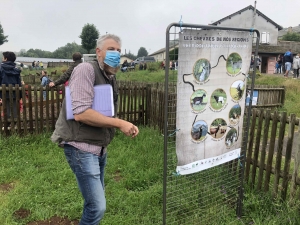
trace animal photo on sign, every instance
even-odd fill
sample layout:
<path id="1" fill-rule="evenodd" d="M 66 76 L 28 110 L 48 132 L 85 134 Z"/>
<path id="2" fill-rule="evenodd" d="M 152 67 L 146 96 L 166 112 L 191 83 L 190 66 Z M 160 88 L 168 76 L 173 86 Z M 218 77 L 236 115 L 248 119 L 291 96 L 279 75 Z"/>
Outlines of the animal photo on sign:
<path id="1" fill-rule="evenodd" d="M 232 53 L 228 56 L 227 60 L 226 65 L 227 72 L 231 75 L 236 75 L 241 71 L 242 65 L 242 60 L 241 56 L 237 53 Z"/>
<path id="2" fill-rule="evenodd" d="M 211 124 L 210 129 L 208 133 L 209 134 L 213 137 L 213 138 L 218 139 L 222 137 L 223 137 L 226 132 L 227 128 L 227 124 L 225 120 L 221 118 L 218 118 L 214 120 Z"/>
<path id="3" fill-rule="evenodd" d="M 238 138 L 237 134 L 237 130 L 235 128 L 231 128 L 228 132 L 225 139 L 225 145 L 228 147 L 232 146 L 237 140 Z"/>
<path id="4" fill-rule="evenodd" d="M 202 58 L 204 59 L 201 59 L 197 60 L 194 66 L 193 70 L 193 74 L 196 80 L 200 82 L 203 82 L 208 79 L 209 75 L 210 75 L 211 67 L 210 62 L 206 59 Z"/>
<path id="5" fill-rule="evenodd" d="M 201 89 L 197 89 L 191 96 L 190 101 L 191 106 L 194 111 L 200 112 L 206 107 L 208 100 L 207 94 L 205 90 Z"/>
<path id="6" fill-rule="evenodd" d="M 191 131 L 191 135 L 193 140 L 198 141 L 202 141 L 205 137 L 206 136 L 208 127 L 206 122 L 202 120 L 198 120 L 200 121 L 196 121 L 193 125 Z"/>
<path id="7" fill-rule="evenodd" d="M 212 94 L 210 100 L 210 104 L 213 109 L 218 110 L 222 108 L 225 104 L 227 100 L 227 96 L 225 91 L 222 89 L 216 89 Z"/>
<path id="8" fill-rule="evenodd" d="M 233 99 L 237 101 L 239 101 L 243 96 L 244 91 L 245 87 L 244 82 L 242 80 L 238 80 L 236 81 L 231 85 L 230 90 L 230 94 Z"/>
<path id="9" fill-rule="evenodd" d="M 241 108 L 239 104 L 234 105 L 230 110 L 229 113 L 229 121 L 231 125 L 236 125 L 239 121 L 241 114 Z"/>

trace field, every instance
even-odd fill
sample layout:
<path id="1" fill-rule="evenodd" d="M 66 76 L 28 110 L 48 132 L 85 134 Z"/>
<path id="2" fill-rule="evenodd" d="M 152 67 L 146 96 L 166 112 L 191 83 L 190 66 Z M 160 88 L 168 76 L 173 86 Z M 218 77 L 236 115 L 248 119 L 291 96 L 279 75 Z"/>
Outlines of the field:
<path id="1" fill-rule="evenodd" d="M 38 135 L 0 137 L 0 225 L 35 225 L 52 224 L 72 224 L 77 225 L 80 218 L 83 203 L 75 179 L 65 159 L 62 149 L 50 141 L 51 132 Z M 134 225 L 144 224 L 149 225 L 162 223 L 163 149 L 163 136 L 156 130 L 146 127 L 140 127 L 140 135 L 135 139 L 131 139 L 118 132 L 108 151 L 108 161 L 105 179 L 106 186 L 107 210 L 101 225 L 127 224 Z M 284 202 L 274 199 L 267 193 L 255 192 L 246 185 L 243 213 L 242 217 L 237 219 L 235 215 L 230 215 L 223 220 L 232 222 L 227 224 L 240 225 L 244 224 L 277 225 L 300 224 L 299 209 L 299 203 Z M 286 99 L 284 107 L 279 110 L 295 113 L 300 118 L 300 81 L 271 75 L 263 75 L 256 80 L 257 84 L 286 85 Z M 164 71 L 161 70 L 157 72 L 139 71 L 125 73 L 119 72 L 117 75 L 118 79 L 145 82 L 164 82 Z M 177 71 L 170 71 L 175 75 Z"/>

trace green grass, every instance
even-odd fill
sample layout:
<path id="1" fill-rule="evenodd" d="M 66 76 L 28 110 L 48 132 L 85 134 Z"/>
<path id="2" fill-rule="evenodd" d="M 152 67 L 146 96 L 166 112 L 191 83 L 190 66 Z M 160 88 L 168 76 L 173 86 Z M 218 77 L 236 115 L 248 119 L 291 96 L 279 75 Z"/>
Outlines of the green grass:
<path id="1" fill-rule="evenodd" d="M 16 136 L 6 137 L 0 137 L 0 225 L 19 225 L 34 221 L 43 220 L 56 215 L 62 217 L 66 216 L 72 220 L 80 219 L 82 207 L 82 199 L 74 177 L 65 159 L 62 149 L 58 147 L 49 140 L 51 134 L 45 134 L 20 137 Z M 163 137 L 159 132 L 150 128 L 140 127 L 140 135 L 135 139 L 131 139 L 118 132 L 115 138 L 109 147 L 108 160 L 105 177 L 107 204 L 107 210 L 101 225 L 128 224 L 162 224 L 163 150 Z M 215 213 L 216 209 L 206 210 L 211 218 L 211 224 L 252 224 L 271 225 L 300 224 L 299 218 L 299 201 L 292 205 L 288 202 L 282 202 L 275 200 L 267 193 L 256 192 L 245 185 L 245 195 L 243 213 L 242 218 L 236 218 L 235 214 L 225 204 L 218 210 L 224 212 L 219 218 Z M 256 84 L 286 85 L 286 105 L 280 109 L 291 113 L 295 112 L 299 118 L 300 104 L 299 98 L 300 86 L 300 81 L 268 75 L 262 75 L 256 80 Z M 158 72 L 138 71 L 117 74 L 118 79 L 146 82 L 164 82 L 164 70 Z M 18 219 L 14 216 L 14 212 L 20 209 L 30 210 L 30 215 L 23 219 Z M 189 209 L 188 202 L 183 202 L 182 208 Z M 176 77 L 177 71 L 170 71 L 171 76 Z"/>
<path id="2" fill-rule="evenodd" d="M 67 216 L 71 219 L 79 219 L 82 208 L 82 199 L 74 177 L 64 157 L 63 150 L 50 141 L 50 133 L 34 136 L 1 138 L 0 151 L 1 164 L 0 169 L 0 225 L 25 224 L 30 221 L 43 220 L 52 216 L 57 215 L 62 217 Z M 131 139 L 118 132 L 113 142 L 109 147 L 108 162 L 105 180 L 106 184 L 107 210 L 103 224 L 123 224 L 160 224 L 162 207 L 162 178 L 163 138 L 159 133 L 148 128 L 141 128 L 141 134 L 135 139 Z M 28 209 L 31 213 L 29 217 L 22 220 L 14 218 L 13 213 L 20 209 Z M 11 187 L 9 191 L 1 190 L 2 185 L 7 185 Z"/>
<path id="3" fill-rule="evenodd" d="M 72 220 L 80 219 L 82 207 L 82 199 L 74 177 L 64 157 L 63 150 L 48 140 L 51 134 L 38 135 L 21 137 L 15 136 L 0 139 L 0 156 L 1 160 L 0 169 L 0 186 L 9 185 L 9 190 L 0 189 L 0 225 L 17 225 L 49 218 L 56 215 L 61 217 L 65 216 Z M 157 131 L 150 128 L 141 127 L 139 136 L 135 139 L 131 139 L 118 132 L 108 150 L 108 161 L 105 179 L 106 187 L 107 211 L 101 225 L 128 224 L 162 224 L 162 210 L 163 136 Z M 297 224 L 288 221 L 299 220 L 298 211 L 299 205 L 291 207 L 286 203 L 275 201 L 266 193 L 257 193 L 246 187 L 243 214 L 242 218 L 237 218 L 232 210 L 228 210 L 226 204 L 222 205 L 221 216 L 214 219 L 215 215 L 211 215 L 212 224 L 250 224 L 254 222 L 258 224 Z M 21 220 L 14 217 L 14 212 L 20 209 L 30 210 L 30 216 Z M 181 207 L 190 209 L 188 201 Z M 210 209 L 206 211 L 211 213 L 217 209 Z"/>
<path id="4" fill-rule="evenodd" d="M 278 111 L 285 111 L 289 114 L 288 115 L 292 114 L 296 114 L 297 117 L 300 117 L 300 80 L 291 79 L 289 78 L 287 79 L 282 76 L 269 75 L 263 74 L 257 80 L 256 78 L 255 84 L 262 85 L 268 85 L 285 86 L 286 95 L 285 96 L 285 102 L 283 107 L 282 108 L 278 108 Z"/>

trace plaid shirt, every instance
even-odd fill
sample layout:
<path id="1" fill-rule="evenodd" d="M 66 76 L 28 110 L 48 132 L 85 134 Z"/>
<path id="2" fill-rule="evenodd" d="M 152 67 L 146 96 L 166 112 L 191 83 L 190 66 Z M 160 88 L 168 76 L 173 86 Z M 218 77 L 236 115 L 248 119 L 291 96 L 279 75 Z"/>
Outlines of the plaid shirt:
<path id="1" fill-rule="evenodd" d="M 93 67 L 90 63 L 82 63 L 75 67 L 72 73 L 71 77 L 69 81 L 70 92 L 72 97 L 72 107 L 74 115 L 80 114 L 92 107 L 93 100 L 94 96 L 94 89 L 95 75 Z M 94 154 L 99 156 L 106 153 L 106 146 L 97 146 L 82 142 L 70 141 L 72 142 L 64 142 L 61 144 L 68 144 L 74 146 L 80 150 Z"/>

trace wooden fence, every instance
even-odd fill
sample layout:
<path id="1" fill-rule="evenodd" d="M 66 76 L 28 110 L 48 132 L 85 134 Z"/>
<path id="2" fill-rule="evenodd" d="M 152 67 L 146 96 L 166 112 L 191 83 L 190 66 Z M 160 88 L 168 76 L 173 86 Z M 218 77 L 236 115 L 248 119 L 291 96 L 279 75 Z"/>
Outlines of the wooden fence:
<path id="1" fill-rule="evenodd" d="M 286 111 L 279 114 L 276 110 L 271 114 L 271 110 L 257 109 L 252 109 L 252 113 L 247 148 L 246 158 L 245 179 L 252 187 L 266 192 L 270 190 L 273 194 L 274 197 L 278 196 L 284 200 L 289 196 L 292 201 L 296 195 L 296 187 L 300 185 L 300 178 L 298 174 L 300 159 L 299 132 L 299 119 L 293 114 L 288 117 Z M 299 199 L 300 193 L 298 189 L 297 199 Z"/>
<path id="2" fill-rule="evenodd" d="M 300 185 L 300 179 L 298 175 L 298 170 L 300 163 L 300 148 L 297 142 L 299 139 L 299 132 L 295 132 L 297 126 L 299 127 L 299 120 L 292 114 L 289 118 L 285 112 L 280 114 L 276 111 L 272 112 L 268 109 L 257 109 L 253 108 L 252 113 L 247 148 L 245 174 L 245 179 L 251 186 L 260 190 L 267 191 L 272 190 L 273 195 L 279 195 L 283 199 L 296 196 L 300 198 L 300 192 L 296 194 L 296 187 Z M 0 89 L 3 94 L 3 104 L 0 108 L 0 127 L 4 127 L 0 132 L 1 135 L 8 135 L 13 131 L 17 133 L 40 133 L 53 130 L 60 111 L 64 95 L 64 86 L 53 88 L 38 86 L 8 87 L 3 86 Z M 154 127 L 162 131 L 164 127 L 164 115 L 165 97 L 164 84 L 150 84 L 131 82 L 125 82 L 119 81 L 119 94 L 118 117 L 131 122 L 135 124 Z M 169 112 L 168 123 L 172 130 L 176 130 L 176 84 L 169 84 L 169 90 L 173 90 L 168 95 L 167 107 Z M 258 87 L 260 97 L 264 99 L 272 93 L 276 96 L 282 97 L 269 97 L 276 102 L 268 102 L 267 106 L 273 106 L 276 104 L 283 104 L 284 89 L 274 87 L 271 91 L 264 87 Z M 17 119 L 12 117 L 8 118 L 5 112 L 8 106 L 13 111 L 13 101 L 6 101 L 6 92 L 11 100 L 14 91 L 18 102 L 21 92 L 23 97 L 23 111 L 17 110 Z M 47 97 L 44 102 L 42 94 L 43 90 L 47 92 Z M 8 129 L 8 123 L 11 123 L 11 130 Z"/>
<path id="3" fill-rule="evenodd" d="M 61 67 L 65 66 L 69 67 L 73 62 L 74 61 L 69 62 L 65 61 L 66 62 L 48 62 L 47 64 L 47 68 Z"/>
<path id="4" fill-rule="evenodd" d="M 284 105 L 285 95 L 285 87 L 283 86 L 260 85 L 259 85 L 255 85 L 254 89 L 254 93 L 256 90 L 258 93 L 258 98 L 256 103 L 255 101 L 255 105 L 252 105 L 252 107 L 259 108 L 276 108 L 281 107 Z M 247 89 L 247 94 L 249 90 L 250 89 Z"/>

